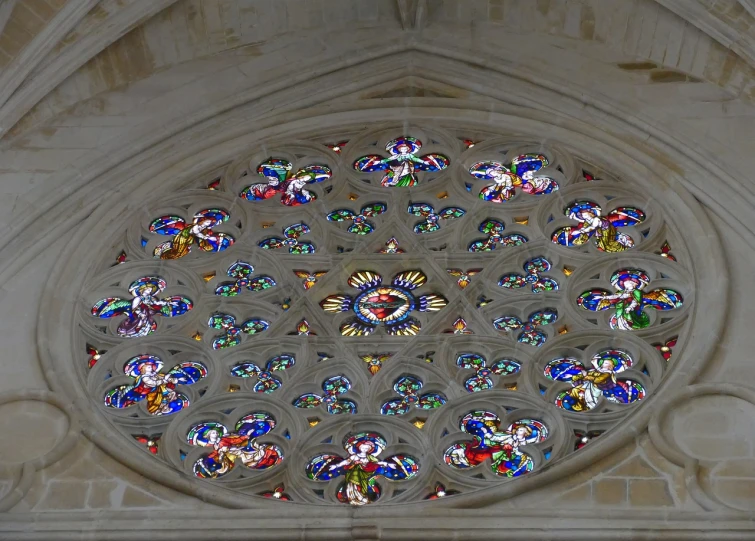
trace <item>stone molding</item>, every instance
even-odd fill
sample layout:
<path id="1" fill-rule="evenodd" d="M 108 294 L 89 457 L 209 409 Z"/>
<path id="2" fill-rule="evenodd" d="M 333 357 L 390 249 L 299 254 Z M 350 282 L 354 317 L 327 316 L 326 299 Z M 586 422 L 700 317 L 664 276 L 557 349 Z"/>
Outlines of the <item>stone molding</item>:
<path id="1" fill-rule="evenodd" d="M 0 88 L 4 89 L 0 96 L 0 138 L 13 128 L 15 124 L 39 102 L 79 68 L 135 27 L 171 5 L 178 0 L 153 0 L 149 2 L 134 2 L 103 21 L 98 21 L 94 31 L 88 31 L 71 43 L 64 46 L 60 52 L 54 51 L 99 3 L 99 0 L 71 0 L 11 65 L 0 74 Z"/>
<path id="2" fill-rule="evenodd" d="M 752 539 L 753 526 L 749 515 L 740 513 L 710 513 L 703 517 L 698 513 L 665 511 L 637 512 L 628 517 L 626 511 L 582 510 L 525 512 L 518 510 L 488 512 L 470 509 L 423 510 L 420 515 L 415 511 L 399 510 L 390 519 L 371 513 L 355 513 L 348 508 L 325 516 L 321 510 L 311 511 L 281 505 L 272 519 L 268 510 L 153 511 L 54 513 L 24 513 L 0 515 L 0 538 L 17 541 L 53 541 L 71 539 L 71 533 L 102 541 L 128 541 L 139 535 L 157 541 L 166 541 L 178 538 L 194 541 L 204 541 L 209 539 L 282 541 L 287 540 L 314 541 L 410 541 L 427 538 L 442 541 L 475 541 L 483 538 L 498 541 L 539 541 L 545 538 L 555 541 L 609 540 L 628 541 L 748 541 Z"/>
<path id="3" fill-rule="evenodd" d="M 702 460 L 690 456 L 682 450 L 677 442 L 662 429 L 663 425 L 671 413 L 684 407 L 686 402 L 705 396 L 720 396 L 738 398 L 755 406 L 755 391 L 742 385 L 730 383 L 701 383 L 689 386 L 664 398 L 659 405 L 657 412 L 652 418 L 649 424 L 648 429 L 651 440 L 664 457 L 676 465 L 684 469 L 686 486 L 690 494 L 699 505 L 708 511 L 742 511 L 723 501 L 712 492 L 709 481 L 709 477 L 713 468 L 719 461 L 713 460 Z"/>
<path id="4" fill-rule="evenodd" d="M 111 175 L 108 181 L 120 183 L 121 190 L 98 202 L 98 207 L 72 236 L 68 256 L 53 273 L 55 278 L 46 283 L 45 298 L 53 299 L 40 314 L 39 337 L 40 352 L 49 384 L 56 391 L 69 395 L 84 416 L 82 431 L 93 441 L 117 460 L 159 482 L 195 496 L 228 507 L 267 507 L 275 502 L 245 502 L 227 491 L 199 485 L 156 461 L 145 462 L 130 449 L 123 449 L 108 434 L 110 427 L 94 412 L 86 392 L 78 380 L 71 334 L 56 322 L 72 320 L 73 302 L 91 270 L 82 272 L 81 262 L 88 260 L 87 254 L 112 243 L 111 237 L 141 203 L 141 193 L 157 197 L 181 186 L 201 172 L 214 169 L 261 141 L 288 141 L 305 134 L 315 135 L 367 124 L 379 118 L 384 123 L 409 119 L 413 124 L 451 122 L 457 130 L 461 125 L 490 132 L 491 113 L 486 113 L 481 123 L 474 122 L 480 115 L 474 111 L 436 107 L 425 108 L 388 108 L 348 111 L 277 124 L 269 130 L 260 128 L 212 146 L 209 138 L 199 140 L 183 161 L 157 172 L 150 168 L 132 169 L 120 179 Z M 667 184 L 674 173 L 663 174 L 658 167 L 643 165 L 643 161 L 657 163 L 653 157 L 627 153 L 626 145 L 604 136 L 599 140 L 593 135 L 549 123 L 549 116 L 535 113 L 527 115 L 519 108 L 518 114 L 493 115 L 496 125 L 534 139 L 546 132 L 551 140 L 567 142 L 577 156 L 594 156 L 597 163 L 604 163 L 620 177 L 634 179 L 639 187 L 661 194 L 666 205 L 674 209 L 673 224 L 696 242 L 685 242 L 691 258 L 695 263 L 695 306 L 707 308 L 689 315 L 692 328 L 686 350 L 696 355 L 680 353 L 682 370 L 671 371 L 654 393 L 658 397 L 669 390 L 688 385 L 702 369 L 716 344 L 707 339 L 710 333 L 717 334 L 725 323 L 724 306 L 717 299 L 718 292 L 726 289 L 727 278 L 712 227 L 693 198 L 682 189 L 672 190 Z M 513 497 L 535 487 L 542 487 L 569 473 L 576 473 L 602 456 L 619 448 L 643 430 L 651 415 L 656 398 L 651 395 L 646 404 L 628 417 L 623 428 L 605 436 L 570 459 L 569 467 L 554 467 L 518 480 L 432 503 L 431 507 L 456 508 L 481 507 Z M 391 517 L 396 506 L 385 505 L 379 512 Z M 96 236 L 91 235 L 93 224 L 109 223 L 103 230 L 100 225 Z M 411 508 L 426 509 L 430 502 L 411 503 Z M 131 182 L 134 186 L 132 196 L 125 197 Z M 362 510 L 354 510 L 355 516 L 361 516 Z M 71 292 L 61 297 L 57 291 Z"/>
<path id="5" fill-rule="evenodd" d="M 0 463 L 12 481 L 11 489 L 0 497 L 0 513 L 6 512 L 15 506 L 24 496 L 33 480 L 35 473 L 55 463 L 68 453 L 74 446 L 80 436 L 78 416 L 75 410 L 69 402 L 58 395 L 47 391 L 28 390 L 11 393 L 3 393 L 0 397 L 0 406 L 17 402 L 40 402 L 48 404 L 56 408 L 68 418 L 68 429 L 65 435 L 50 449 L 36 458 L 15 464 Z"/>
<path id="6" fill-rule="evenodd" d="M 403 44 L 392 49 L 344 63 L 333 70 L 332 62 L 320 79 L 310 73 L 300 81 L 295 79 L 238 94 L 226 103 L 214 104 L 205 111 L 187 118 L 180 124 L 166 125 L 161 118 L 133 133 L 133 145 L 119 140 L 84 157 L 75 172 L 62 172 L 55 184 L 66 187 L 62 198 L 54 203 L 41 202 L 39 208 L 17 225 L 18 234 L 7 239 L 1 249 L 10 255 L 0 267 L 0 277 L 8 279 L 45 247 L 44 241 L 30 242 L 30 238 L 52 239 L 51 231 L 45 232 L 39 217 L 53 213 L 57 223 L 72 225 L 91 213 L 94 201 L 113 189 L 104 173 L 132 169 L 137 162 L 146 168 L 145 157 L 149 155 L 151 160 L 178 159 L 187 147 L 175 143 L 182 138 L 227 139 L 243 131 L 245 121 L 276 133 L 276 125 L 298 116 L 303 119 L 320 114 L 317 105 L 348 118 L 351 105 L 328 103 L 343 96 L 337 81 L 343 77 L 360 82 L 359 86 L 366 88 L 380 81 L 384 72 L 395 75 L 400 66 L 396 60 L 397 53 L 407 50 Z M 605 130 L 607 136 L 617 130 L 631 134 L 631 142 L 623 141 L 623 146 L 634 145 L 633 152 L 650 167 L 673 162 L 673 168 L 665 168 L 664 176 L 682 184 L 733 228 L 742 232 L 745 241 L 755 247 L 755 226 L 739 217 L 748 216 L 755 203 L 755 196 L 737 180 L 741 173 L 720 162 L 715 154 L 685 141 L 680 134 L 671 134 L 613 103 L 588 96 L 568 81 L 547 81 L 536 74 L 523 72 L 521 67 L 495 64 L 464 54 L 418 46 L 423 51 L 399 57 L 407 74 L 414 74 L 432 80 L 439 79 L 459 87 L 483 91 L 501 103 L 500 113 L 517 112 L 524 107 L 531 108 L 535 117 L 585 133 L 594 133 L 596 128 Z M 449 101 L 441 98 L 395 98 L 362 102 L 361 107 L 375 110 L 406 105 L 450 107 Z M 486 116 L 489 106 L 471 101 L 461 106 L 455 103 L 448 111 L 463 110 L 476 115 L 479 125 L 505 121 L 505 117 Z M 414 66 L 429 61 L 448 74 L 439 77 Z M 281 111 L 280 103 L 292 103 L 298 99 L 297 107 L 311 107 L 307 109 Z M 360 79 L 360 64 L 370 63 L 371 75 Z M 483 88 L 471 83 L 484 74 L 490 86 Z M 276 110 L 276 116 L 262 116 L 262 111 Z M 656 150 L 664 152 L 664 159 L 659 162 Z M 312 88 L 331 88 L 325 92 L 313 92 Z M 307 79 L 313 86 L 302 84 Z"/>

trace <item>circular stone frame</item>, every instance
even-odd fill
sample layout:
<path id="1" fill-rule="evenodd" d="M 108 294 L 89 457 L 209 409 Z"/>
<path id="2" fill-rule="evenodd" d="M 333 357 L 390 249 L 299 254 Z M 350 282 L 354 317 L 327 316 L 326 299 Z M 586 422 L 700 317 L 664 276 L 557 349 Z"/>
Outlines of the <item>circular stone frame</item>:
<path id="1" fill-rule="evenodd" d="M 134 445 L 122 445 L 124 439 L 87 394 L 76 367 L 81 359 L 73 347 L 76 328 L 59 323 L 73 321 L 83 286 L 94 271 L 88 264 L 91 254 L 110 246 L 114 237 L 123 233 L 136 208 L 146 199 L 167 195 L 191 181 L 201 172 L 231 162 L 241 153 L 267 139 L 286 141 L 333 132 L 340 127 L 345 131 L 358 129 L 369 123 L 399 127 L 408 121 L 418 125 L 445 125 L 498 136 L 513 133 L 535 140 L 548 132 L 548 138 L 583 158 L 602 165 L 622 178 L 632 178 L 639 188 L 663 197 L 664 205 L 671 210 L 666 218 L 687 236 L 686 249 L 695 265 L 694 285 L 695 305 L 688 315 L 688 341 L 675 354 L 675 361 L 654 393 L 626 417 L 621 429 L 612 431 L 579 452 L 514 482 L 498 484 L 448 499 L 399 504 L 414 507 L 480 507 L 541 487 L 583 469 L 626 443 L 647 428 L 655 403 L 667 392 L 680 389 L 692 382 L 703 368 L 716 346 L 711 337 L 719 336 L 725 321 L 725 304 L 719 301 L 720 292 L 726 290 L 728 279 L 720 246 L 708 217 L 692 195 L 685 190 L 677 174 L 649 154 L 628 146 L 620 138 L 601 133 L 599 139 L 580 126 L 572 129 L 540 112 L 519 109 L 516 115 L 470 110 L 461 115 L 459 109 L 438 107 L 397 107 L 334 113 L 281 124 L 242 135 L 208 148 L 202 147 L 204 139 L 198 138 L 191 155 L 162 173 L 153 174 L 161 159 L 153 155 L 137 169 L 110 179 L 118 187 L 73 234 L 67 247 L 67 255 L 57 262 L 45 286 L 38 328 L 38 346 L 46 377 L 51 388 L 70 400 L 81 419 L 82 431 L 96 444 L 121 463 L 157 482 L 215 504 L 231 508 L 262 508 L 277 505 L 273 501 L 247 496 L 226 488 L 192 478 L 157 460 L 144 460 L 144 455 L 134 452 Z M 396 506 L 387 503 L 369 512 L 390 515 Z M 172 142 L 173 149 L 185 144 L 186 139 L 177 136 Z M 490 126 L 505 126 L 506 130 L 494 129 Z M 292 502 L 298 506 L 314 505 Z"/>

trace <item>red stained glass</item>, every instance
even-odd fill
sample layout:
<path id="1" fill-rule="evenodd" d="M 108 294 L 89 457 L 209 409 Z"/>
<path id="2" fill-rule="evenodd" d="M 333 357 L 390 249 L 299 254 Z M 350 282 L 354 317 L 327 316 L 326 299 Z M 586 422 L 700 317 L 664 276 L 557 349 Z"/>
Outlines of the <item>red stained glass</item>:
<path id="1" fill-rule="evenodd" d="M 159 442 L 161 435 L 154 435 L 150 436 L 141 434 L 143 435 L 134 435 L 133 437 L 140 443 L 146 446 L 148 451 L 153 454 L 157 454 L 159 449 Z"/>
<path id="2" fill-rule="evenodd" d="M 658 343 L 653 345 L 659 352 L 661 354 L 665 361 L 669 361 L 672 357 L 673 349 L 676 345 L 678 337 L 674 337 L 663 343 Z"/>

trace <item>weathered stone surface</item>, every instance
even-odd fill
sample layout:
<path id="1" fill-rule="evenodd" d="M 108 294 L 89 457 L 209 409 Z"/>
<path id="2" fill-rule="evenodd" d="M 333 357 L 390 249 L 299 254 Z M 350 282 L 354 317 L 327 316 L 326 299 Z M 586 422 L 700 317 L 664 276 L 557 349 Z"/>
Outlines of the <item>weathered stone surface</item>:
<path id="1" fill-rule="evenodd" d="M 206 138 L 208 145 L 234 138 L 237 126 L 218 115 L 230 110 L 250 126 L 276 113 L 303 122 L 312 114 L 387 107 L 400 101 L 408 118 L 415 106 L 447 107 L 456 111 L 460 125 L 470 117 L 469 110 L 539 114 L 569 128 L 583 121 L 595 132 L 620 137 L 627 153 L 641 153 L 649 169 L 666 168 L 688 181 L 697 174 L 702 179 L 686 192 L 669 181 L 667 196 L 696 197 L 703 203 L 720 238 L 732 282 L 719 294 L 728 311 L 725 333 L 708 337 L 718 346 L 714 356 L 693 382 L 752 386 L 755 376 L 752 306 L 755 295 L 747 285 L 755 264 L 750 231 L 753 201 L 755 69 L 748 54 L 755 49 L 755 21 L 746 1 L 558 0 L 432 0 L 422 29 L 403 31 L 395 0 L 179 0 L 159 14 L 136 20 L 127 34 L 108 46 L 82 48 L 66 76 L 25 107 L 21 121 L 0 127 L 0 219 L 9 248 L 0 251 L 0 270 L 30 254 L 31 262 L 5 274 L 0 291 L 0 391 L 10 393 L 51 387 L 38 360 L 38 313 L 56 302 L 79 302 L 65 289 L 48 299 L 40 293 L 71 235 L 104 195 L 130 192 L 112 178 L 129 151 L 154 150 L 176 130 L 187 148 Z M 659 510 L 664 518 L 686 511 L 703 521 L 708 511 L 690 492 L 685 471 L 671 454 L 639 433 L 635 441 L 556 482 L 499 504 L 526 514 L 546 501 L 554 516 L 579 509 L 636 518 Z M 198 494 L 188 495 L 166 487 L 121 464 L 79 434 L 75 447 L 25 480 L 25 493 L 10 513 L 196 510 L 198 516 L 216 509 Z M 692 398 L 677 407 L 661 427 L 674 450 L 700 461 L 704 487 L 731 511 L 755 509 L 755 404 L 721 393 Z M 15 466 L 42 456 L 58 444 L 70 426 L 52 407 L 0 405 L 0 462 L 0 502 L 19 478 Z M 66 5 L 66 0 L 18 0 L 0 36 L 0 68 L 8 68 Z M 101 1 L 36 66 L 54 65 L 134 2 Z M 394 68 L 385 82 L 364 84 L 389 45 L 405 51 L 388 53 Z M 330 79 L 324 87 L 307 87 L 305 78 L 325 77 L 352 62 L 356 67 L 341 79 Z M 432 58 L 458 58 L 459 73 L 433 69 Z M 515 84 L 531 84 L 515 108 L 501 98 L 514 96 Z M 24 79 L 14 95 L 23 96 L 45 81 Z M 167 168 L 180 158 L 180 144 L 161 154 Z M 687 159 L 669 157 L 668 145 L 679 144 L 690 152 Z M 539 83 L 562 91 L 558 99 L 541 97 Z M 208 123 L 200 134 L 185 132 L 194 120 Z M 502 130 L 502 126 L 478 121 L 479 129 Z M 680 243 L 695 243 L 682 232 L 663 232 L 678 236 Z M 141 172 L 141 157 L 127 166 L 135 174 Z M 692 157 L 700 157 L 712 170 L 692 164 Z M 43 205 L 66 202 L 41 214 Z M 713 519 L 699 530 L 721 527 Z M 149 189 L 139 197 L 163 197 Z M 504 79 L 497 69 L 508 69 L 511 75 Z"/>
<path id="2" fill-rule="evenodd" d="M 668 483 L 663 480 L 635 479 L 629 480 L 629 504 L 636 507 L 655 507 L 674 506 L 674 502 L 669 491 Z"/>
<path id="3" fill-rule="evenodd" d="M 601 479 L 593 483 L 593 490 L 594 502 L 598 505 L 610 506 L 611 505 L 624 505 L 627 501 L 627 481 L 622 479 Z"/>

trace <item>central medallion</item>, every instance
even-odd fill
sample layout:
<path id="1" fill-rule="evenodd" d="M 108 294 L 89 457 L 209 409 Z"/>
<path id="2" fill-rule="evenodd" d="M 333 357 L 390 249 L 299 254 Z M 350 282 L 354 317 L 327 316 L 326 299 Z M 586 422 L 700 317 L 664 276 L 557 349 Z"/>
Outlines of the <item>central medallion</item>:
<path id="1" fill-rule="evenodd" d="M 406 318 L 415 306 L 414 296 L 408 291 L 392 287 L 383 286 L 369 289 L 356 298 L 354 310 L 359 318 L 366 323 L 385 323 L 399 321 Z"/>
<path id="2" fill-rule="evenodd" d="M 402 271 L 395 275 L 390 285 L 382 285 L 382 276 L 371 271 L 357 271 L 348 278 L 349 285 L 362 291 L 355 299 L 346 295 L 332 295 L 322 300 L 319 305 L 327 312 L 336 313 L 353 310 L 358 318 L 342 325 L 339 330 L 343 336 L 365 336 L 371 334 L 379 324 L 385 324 L 388 334 L 401 336 L 416 335 L 421 328 L 420 322 L 409 315 L 415 310 L 422 312 L 437 311 L 446 306 L 448 301 L 440 295 L 430 294 L 417 297 L 411 292 L 427 282 L 426 274 L 418 270 Z"/>

